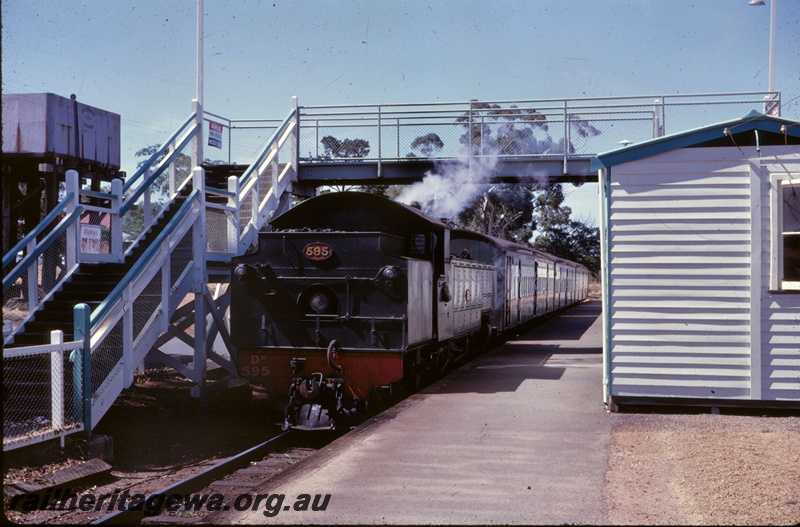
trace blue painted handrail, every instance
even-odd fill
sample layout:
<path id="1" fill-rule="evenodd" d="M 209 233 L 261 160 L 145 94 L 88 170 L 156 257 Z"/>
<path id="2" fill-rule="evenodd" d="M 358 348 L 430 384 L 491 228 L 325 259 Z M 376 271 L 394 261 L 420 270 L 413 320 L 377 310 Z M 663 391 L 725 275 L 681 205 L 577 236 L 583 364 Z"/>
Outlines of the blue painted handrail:
<path id="1" fill-rule="evenodd" d="M 124 216 L 134 205 L 136 201 L 162 174 L 173 160 L 179 155 L 182 150 L 197 133 L 196 127 L 171 153 L 166 160 L 166 162 L 162 163 L 159 169 L 153 172 L 142 185 L 141 185 L 127 198 L 125 202 L 120 208 L 120 216 Z"/>
<path id="2" fill-rule="evenodd" d="M 85 189 L 81 189 L 80 193 L 85 196 L 94 197 L 106 200 L 112 199 L 111 200 L 120 198 L 114 194 L 95 191 Z"/>
<path id="3" fill-rule="evenodd" d="M 143 270 L 159 250 L 164 241 L 171 235 L 183 219 L 188 213 L 194 201 L 198 199 L 199 195 L 199 189 L 194 189 L 175 216 L 163 230 L 159 234 L 116 287 L 111 292 L 108 296 L 97 308 L 91 315 L 90 320 L 90 326 L 93 332 L 95 326 L 106 316 L 111 307 L 119 301 L 125 289 Z"/>
<path id="4" fill-rule="evenodd" d="M 123 191 L 130 189 L 133 185 L 151 166 L 157 162 L 159 158 L 164 152 L 188 125 L 195 120 L 196 114 L 193 113 L 173 134 L 134 174 L 131 178 L 127 179 L 123 186 Z"/>
<path id="5" fill-rule="evenodd" d="M 252 163 L 240 178 L 240 184 L 243 185 L 256 173 L 258 167 L 267 156 L 273 143 L 277 141 L 284 132 L 291 121 L 293 117 L 295 117 L 297 110 L 293 109 L 288 116 L 278 128 L 273 133 L 265 144 L 265 147 L 259 155 L 256 161 Z"/>
<path id="6" fill-rule="evenodd" d="M 3 256 L 2 263 L 4 269 L 15 259 L 18 252 L 24 248 L 33 240 L 41 234 L 47 227 L 51 223 L 59 216 L 68 203 L 72 201 L 74 197 L 74 193 L 69 193 L 34 229 L 26 235 L 5 255 Z"/>
<path id="7" fill-rule="evenodd" d="M 36 265 L 37 260 L 70 225 L 73 221 L 77 221 L 83 211 L 83 207 L 79 207 L 65 218 L 61 222 L 55 229 L 48 234 L 45 238 L 31 253 L 26 255 L 23 259 L 8 275 L 3 278 L 3 291 L 6 292 L 27 270 L 32 265 Z"/>

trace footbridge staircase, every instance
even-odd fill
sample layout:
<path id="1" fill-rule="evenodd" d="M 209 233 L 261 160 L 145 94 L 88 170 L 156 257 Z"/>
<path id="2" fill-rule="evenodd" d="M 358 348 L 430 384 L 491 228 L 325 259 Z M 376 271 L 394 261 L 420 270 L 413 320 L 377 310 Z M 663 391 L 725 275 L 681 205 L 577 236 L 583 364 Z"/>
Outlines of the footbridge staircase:
<path id="1" fill-rule="evenodd" d="M 290 207 L 295 196 L 312 196 L 320 186 L 413 183 L 449 164 L 470 171 L 491 167 L 477 182 L 543 180 L 582 182 L 593 180 L 588 163 L 595 154 L 634 142 L 744 115 L 753 109 L 769 111 L 780 106 L 780 94 L 774 92 L 595 99 L 299 107 L 295 98 L 289 115 L 283 120 L 233 120 L 203 111 L 195 101 L 192 114 L 131 177 L 114 180 L 99 191 L 89 190 L 82 175 L 68 170 L 61 202 L 3 257 L 4 329 L 3 376 L 4 451 L 82 431 L 89 435 L 147 358 L 165 363 L 193 382 L 195 395 L 209 388 L 207 369 L 210 362 L 227 371 L 226 385 L 240 383 L 235 370 L 236 351 L 230 343 L 226 321 L 230 258 L 249 249 L 271 217 Z M 215 160 L 204 155 L 204 129 L 213 122 Z"/>

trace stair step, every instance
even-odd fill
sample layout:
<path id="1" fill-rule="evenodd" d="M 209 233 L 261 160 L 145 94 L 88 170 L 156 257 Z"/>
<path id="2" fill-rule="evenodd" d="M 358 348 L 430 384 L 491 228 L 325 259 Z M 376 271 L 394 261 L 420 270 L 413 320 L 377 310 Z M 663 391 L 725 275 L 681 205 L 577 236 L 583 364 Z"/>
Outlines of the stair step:
<path id="1" fill-rule="evenodd" d="M 67 282 L 61 292 L 66 293 L 73 293 L 78 292 L 82 293 L 89 292 L 95 293 L 104 292 L 106 296 L 118 286 L 120 281 L 109 281 L 104 278 L 102 279 L 97 279 L 92 282 Z"/>
<path id="2" fill-rule="evenodd" d="M 124 275 L 127 270 L 126 265 L 122 263 L 84 263 L 80 265 L 80 272 L 92 273 L 93 274 L 98 273 L 100 274 L 109 273 L 113 274 L 122 270 Z"/>
<path id="3" fill-rule="evenodd" d="M 93 311 L 100 305 L 102 301 L 76 301 L 68 299 L 54 299 L 46 302 L 43 307 L 44 311 L 57 312 L 68 312 L 73 315 L 74 311 L 74 306 L 81 303 L 85 303 L 89 306 L 91 311 Z"/>
<path id="4" fill-rule="evenodd" d="M 69 290 L 57 292 L 53 297 L 53 300 L 60 301 L 72 301 L 73 304 L 91 302 L 101 302 L 107 298 L 109 294 L 117 284 L 95 284 L 87 285 L 80 289 L 72 288 Z"/>
<path id="5" fill-rule="evenodd" d="M 71 283 L 89 283 L 97 281 L 100 279 L 103 281 L 114 281 L 119 282 L 129 270 L 127 267 L 118 271 L 92 272 L 79 271 L 73 274 Z"/>
<path id="6" fill-rule="evenodd" d="M 48 310 L 44 309 L 36 312 L 33 322 L 66 322 L 73 323 L 74 319 L 74 314 L 72 310 Z"/>
<path id="7" fill-rule="evenodd" d="M 29 346 L 50 344 L 50 333 L 30 333 L 26 331 L 20 334 L 15 335 L 13 343 L 4 347 L 10 348 Z M 64 335 L 64 340 L 67 342 L 72 341 L 74 337 L 74 332 L 70 331 L 68 334 L 65 330 Z"/>
<path id="8" fill-rule="evenodd" d="M 59 322 L 53 321 L 37 321 L 35 320 L 25 323 L 25 333 L 33 333 L 48 334 L 54 330 L 62 330 L 66 334 L 67 332 L 72 333 L 74 329 L 74 321 L 63 321 Z"/>

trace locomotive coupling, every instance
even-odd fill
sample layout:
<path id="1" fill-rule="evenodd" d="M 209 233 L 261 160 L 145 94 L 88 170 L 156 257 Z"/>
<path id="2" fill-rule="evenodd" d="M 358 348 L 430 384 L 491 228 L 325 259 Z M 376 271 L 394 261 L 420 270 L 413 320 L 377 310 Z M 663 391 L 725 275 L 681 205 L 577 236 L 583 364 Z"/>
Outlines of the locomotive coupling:
<path id="1" fill-rule="evenodd" d="M 344 393 L 344 380 L 337 378 L 324 378 L 322 373 L 317 372 L 305 378 L 294 378 L 289 391 L 289 400 L 286 410 L 284 425 L 284 430 L 291 428 L 307 430 L 333 429 L 348 422 L 350 417 L 357 414 L 356 401 L 352 402 L 352 407 L 345 406 Z"/>

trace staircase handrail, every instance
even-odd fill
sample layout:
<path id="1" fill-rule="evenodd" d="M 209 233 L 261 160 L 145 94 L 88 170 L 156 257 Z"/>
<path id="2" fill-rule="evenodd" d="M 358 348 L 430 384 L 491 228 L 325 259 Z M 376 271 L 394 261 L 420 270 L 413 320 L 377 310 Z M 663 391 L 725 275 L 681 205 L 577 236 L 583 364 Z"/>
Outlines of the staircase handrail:
<path id="1" fill-rule="evenodd" d="M 90 328 L 94 329 L 103 319 L 109 311 L 122 297 L 124 291 L 149 263 L 152 258 L 159 252 L 163 243 L 172 233 L 188 213 L 194 202 L 199 196 L 199 189 L 194 189 L 175 215 L 144 252 L 118 284 L 100 304 L 90 317 Z"/>
<path id="2" fill-rule="evenodd" d="M 60 221 L 54 229 L 50 232 L 45 237 L 30 253 L 25 255 L 21 261 L 17 264 L 11 272 L 3 278 L 3 292 L 7 291 L 27 270 L 32 265 L 36 265 L 38 259 L 55 241 L 59 237 L 79 218 L 83 211 L 83 207 L 78 207 Z M 39 235 L 46 226 L 45 221 L 36 228 L 19 243 L 26 242 L 25 246 L 36 238 L 35 233 Z M 13 250 L 3 258 L 3 265 L 6 266 L 6 257 L 12 256 L 18 252 L 17 245 Z M 66 205 L 63 201 L 53 212 L 60 212 Z M 67 199 L 71 199 L 71 194 Z"/>
<path id="3" fill-rule="evenodd" d="M 49 213 L 45 217 L 32 231 L 28 233 L 12 248 L 2 257 L 2 267 L 5 269 L 15 259 L 17 254 L 44 231 L 54 220 L 60 216 L 62 212 L 74 198 L 74 193 L 69 193 L 64 200 L 63 200 Z"/>
<path id="4" fill-rule="evenodd" d="M 196 116 L 194 112 L 170 137 L 155 153 L 151 155 L 149 159 L 136 171 L 132 177 L 127 179 L 123 186 L 123 191 L 129 190 L 151 167 L 158 162 L 159 157 L 167 150 L 182 132 L 186 129 L 188 125 L 193 124 Z M 179 151 L 179 148 L 174 148 L 173 152 Z M 196 127 L 195 127 L 193 134 L 196 133 Z"/>
<path id="5" fill-rule="evenodd" d="M 131 208 L 142 194 L 161 176 L 163 172 L 175 159 L 179 155 L 181 151 L 194 137 L 199 129 L 195 126 L 187 133 L 169 155 L 162 160 L 152 174 L 128 196 L 124 199 L 124 203 L 120 206 L 120 215 L 124 216 Z M 155 157 L 162 154 L 165 148 L 161 147 L 150 159 L 147 164 L 143 165 L 142 169 L 149 169 Z M 141 171 L 137 171 L 132 182 L 141 177 Z M 130 187 L 127 181 L 123 186 L 123 190 Z M 165 145 L 167 146 L 171 145 L 171 141 Z"/>
<path id="6" fill-rule="evenodd" d="M 258 172 L 258 168 L 269 154 L 273 145 L 281 136 L 292 123 L 292 119 L 298 114 L 298 109 L 294 107 L 287 117 L 283 121 L 280 126 L 276 129 L 265 143 L 265 145 L 261 152 L 256 159 L 239 178 L 240 186 L 244 187 L 251 178 Z"/>

